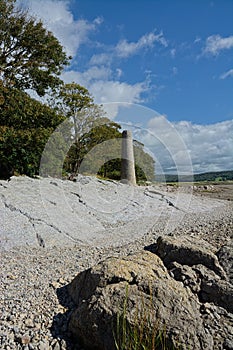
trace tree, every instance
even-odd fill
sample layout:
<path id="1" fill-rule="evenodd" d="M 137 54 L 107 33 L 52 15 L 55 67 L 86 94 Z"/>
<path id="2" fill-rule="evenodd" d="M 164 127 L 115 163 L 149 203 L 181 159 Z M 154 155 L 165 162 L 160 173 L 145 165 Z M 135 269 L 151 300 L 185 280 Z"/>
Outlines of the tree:
<path id="1" fill-rule="evenodd" d="M 121 127 L 120 125 L 109 120 L 106 124 L 97 126 L 91 129 L 88 133 L 83 136 L 83 152 L 81 156 L 80 163 L 83 162 L 81 168 L 82 172 L 97 174 L 103 177 L 118 180 L 121 178 L 121 155 L 122 135 L 120 131 Z M 151 155 L 144 150 L 144 145 L 134 139 L 135 170 L 137 182 L 144 181 L 153 181 L 155 176 L 155 162 Z M 72 152 L 67 155 L 71 157 Z"/>
<path id="2" fill-rule="evenodd" d="M 121 153 L 121 134 L 119 130 L 121 127 L 120 125 L 110 120 L 106 120 L 104 124 L 98 125 L 92 128 L 88 133 L 84 134 L 82 138 L 83 148 L 82 158 L 80 160 L 80 165 L 82 161 L 81 169 L 82 173 L 97 174 L 97 173 L 102 176 L 107 177 L 108 168 L 106 167 L 108 161 L 120 157 Z"/>
<path id="3" fill-rule="evenodd" d="M 136 168 L 136 173 L 137 181 L 141 180 L 146 181 L 154 181 L 155 179 L 155 161 L 151 155 L 147 152 L 144 149 L 144 144 L 141 143 L 136 140 L 133 141 L 134 149 L 134 153 Z"/>
<path id="4" fill-rule="evenodd" d="M 40 159 L 46 143 L 48 139 L 55 129 L 65 118 L 47 106 L 36 100 L 31 98 L 28 94 L 24 92 L 11 87 L 6 87 L 0 80 L 0 163 L 4 165 L 4 168 L 13 169 L 17 173 L 32 176 L 39 173 Z"/>
<path id="5" fill-rule="evenodd" d="M 59 76 L 64 67 L 68 64 L 69 60 L 58 40 L 54 37 L 52 33 L 46 30 L 41 22 L 29 16 L 27 12 L 16 8 L 16 0 L 0 0 L 0 79 L 8 86 L 23 90 L 28 89 L 32 89 L 36 91 L 39 96 L 43 96 L 49 87 L 53 89 L 61 83 Z"/>
<path id="6" fill-rule="evenodd" d="M 71 172 L 75 174 L 78 173 L 79 167 L 83 158 L 87 151 L 86 137 L 89 131 L 97 126 L 109 121 L 109 119 L 103 117 L 105 113 L 101 106 L 96 105 L 93 98 L 86 88 L 76 83 L 73 82 L 68 84 L 64 84 L 54 93 L 50 104 L 58 111 L 71 121 L 72 127 L 71 137 L 73 141 L 73 145 L 66 160 L 66 168 Z"/>
<path id="7" fill-rule="evenodd" d="M 61 113 L 71 120 L 73 127 L 73 138 L 76 143 L 81 137 L 85 133 L 86 133 L 95 125 L 95 121 L 104 115 L 104 112 L 102 108 L 94 103 L 94 99 L 86 88 L 74 82 L 71 83 L 63 84 L 53 93 L 53 97 L 51 101 L 51 106 L 54 107 Z"/>

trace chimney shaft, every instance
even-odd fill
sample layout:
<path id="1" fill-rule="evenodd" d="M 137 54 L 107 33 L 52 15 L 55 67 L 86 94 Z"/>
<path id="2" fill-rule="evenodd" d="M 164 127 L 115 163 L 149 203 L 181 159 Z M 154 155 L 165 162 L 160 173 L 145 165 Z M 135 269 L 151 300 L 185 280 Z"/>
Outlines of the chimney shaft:
<path id="1" fill-rule="evenodd" d="M 121 160 L 121 182 L 130 185 L 136 185 L 135 167 L 134 162 L 134 157 L 133 144 L 132 135 L 131 131 L 125 130 L 124 130 L 122 134 L 122 155 Z"/>

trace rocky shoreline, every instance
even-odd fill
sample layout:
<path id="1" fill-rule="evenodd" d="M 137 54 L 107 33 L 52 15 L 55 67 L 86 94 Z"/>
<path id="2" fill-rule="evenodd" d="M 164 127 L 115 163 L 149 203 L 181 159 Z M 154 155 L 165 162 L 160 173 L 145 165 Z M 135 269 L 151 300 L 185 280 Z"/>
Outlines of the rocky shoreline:
<path id="1" fill-rule="evenodd" d="M 110 256 L 116 257 L 137 252 L 154 243 L 163 229 L 165 223 L 161 219 L 144 235 L 124 245 L 106 247 L 75 244 L 67 247 L 58 246 L 54 247 L 44 247 L 23 246 L 1 251 L 0 269 L 1 273 L 0 288 L 1 319 L 0 328 L 0 348 L 6 350 L 16 349 L 33 350 L 48 350 L 83 349 L 80 345 L 74 343 L 67 328 L 68 321 L 74 305 L 67 293 L 67 286 L 78 273 L 85 270 Z M 186 213 L 182 221 L 169 235 L 186 235 L 206 241 L 215 247 L 216 251 L 223 245 L 229 243 L 233 238 L 233 202 L 222 201 L 223 205 L 208 212 L 194 213 Z M 233 349 L 233 338 L 226 348 L 216 348 L 216 350 L 225 349 Z M 233 315 L 231 314 L 229 323 L 233 321 Z M 218 313 L 213 317 L 219 317 Z M 233 335 L 233 324 L 231 326 Z"/>

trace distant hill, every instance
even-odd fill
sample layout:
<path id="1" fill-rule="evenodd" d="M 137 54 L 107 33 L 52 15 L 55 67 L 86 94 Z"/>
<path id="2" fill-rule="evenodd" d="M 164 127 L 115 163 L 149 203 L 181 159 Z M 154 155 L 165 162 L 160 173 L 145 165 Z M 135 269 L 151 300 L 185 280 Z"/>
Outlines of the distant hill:
<path id="1" fill-rule="evenodd" d="M 210 172 L 205 173 L 190 175 L 180 175 L 179 178 L 177 174 L 172 174 L 156 175 L 156 181 L 163 182 L 190 182 L 195 181 L 193 182 L 206 181 L 222 181 L 233 180 L 233 170 L 231 171 Z"/>

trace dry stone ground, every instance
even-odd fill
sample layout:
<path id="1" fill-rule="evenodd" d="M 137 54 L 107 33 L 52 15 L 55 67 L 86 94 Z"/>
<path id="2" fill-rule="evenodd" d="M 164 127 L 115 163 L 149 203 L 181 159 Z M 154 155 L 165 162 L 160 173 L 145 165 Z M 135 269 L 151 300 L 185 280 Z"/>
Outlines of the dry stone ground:
<path id="1" fill-rule="evenodd" d="M 201 239 L 213 245 L 217 251 L 232 239 L 232 201 L 213 200 L 200 196 L 193 196 L 183 188 L 179 194 L 160 186 L 136 188 L 132 193 L 132 189 L 117 183 L 82 177 L 76 183 L 54 179 L 31 179 L 22 177 L 0 182 L 0 247 L 0 349 L 33 349 L 38 350 L 81 349 L 78 343 L 73 342 L 67 329 L 67 323 L 75 306 L 67 293 L 67 286 L 78 273 L 109 257 L 117 257 L 135 253 L 152 244 L 162 235 L 187 235 Z M 223 248 L 218 258 L 227 264 L 229 251 Z M 210 314 L 217 318 L 219 314 L 211 311 Z M 122 207 L 122 199 L 128 204 Z M 207 302 L 206 311 L 211 310 Z"/>

